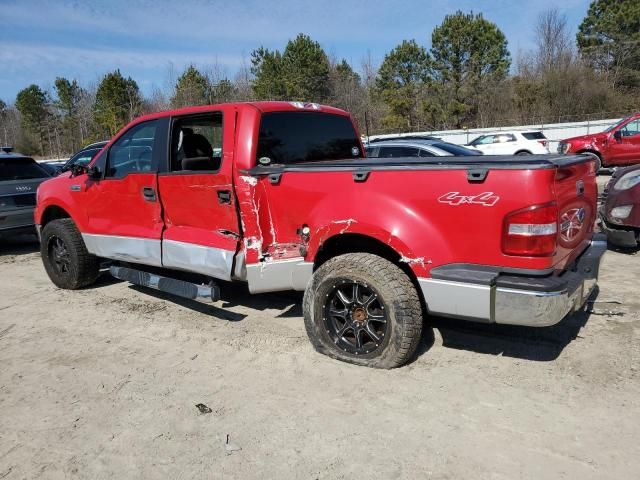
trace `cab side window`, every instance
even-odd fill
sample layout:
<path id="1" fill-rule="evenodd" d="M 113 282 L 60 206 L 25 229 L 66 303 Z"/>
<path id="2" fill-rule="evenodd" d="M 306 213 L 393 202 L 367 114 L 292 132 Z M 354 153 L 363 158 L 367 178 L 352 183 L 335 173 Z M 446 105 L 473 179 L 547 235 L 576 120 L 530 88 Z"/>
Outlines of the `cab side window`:
<path id="1" fill-rule="evenodd" d="M 215 113 L 194 117 L 178 118 L 174 120 L 172 131 L 170 168 L 171 172 L 206 171 L 212 172 L 220 170 L 222 159 L 222 114 Z"/>
<path id="2" fill-rule="evenodd" d="M 133 127 L 122 136 L 113 144 L 109 150 L 105 177 L 120 178 L 132 173 L 143 173 L 152 171 L 153 147 L 155 139 L 157 127 L 157 119 L 139 124 Z"/>
<path id="3" fill-rule="evenodd" d="M 485 145 L 494 143 L 494 136 L 492 135 L 485 135 L 479 137 L 472 142 L 471 141 L 471 145 Z"/>

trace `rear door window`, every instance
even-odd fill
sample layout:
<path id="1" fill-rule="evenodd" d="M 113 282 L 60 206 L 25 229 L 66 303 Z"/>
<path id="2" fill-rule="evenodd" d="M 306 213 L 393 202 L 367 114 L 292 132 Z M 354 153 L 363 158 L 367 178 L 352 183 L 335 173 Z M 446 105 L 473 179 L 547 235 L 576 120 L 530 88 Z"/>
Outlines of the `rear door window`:
<path id="1" fill-rule="evenodd" d="M 51 176 L 33 160 L 29 158 L 6 158 L 4 159 L 0 159 L 0 181 L 22 180 L 31 179 L 46 178 Z"/>
<path id="2" fill-rule="evenodd" d="M 393 158 L 414 157 L 418 157 L 420 154 L 420 150 L 414 147 L 394 146 L 388 146 L 384 147 L 380 147 L 380 152 L 378 156 L 381 158 Z"/>
<path id="3" fill-rule="evenodd" d="M 436 156 L 432 152 L 425 149 L 426 148 L 421 148 L 423 149 L 420 149 L 419 156 L 422 157 L 432 157 Z"/>
<path id="4" fill-rule="evenodd" d="M 514 135 L 510 134 L 500 134 L 495 136 L 494 143 L 503 143 L 516 141 L 516 139 Z"/>
<path id="5" fill-rule="evenodd" d="M 330 160 L 349 159 L 363 157 L 360 142 L 353 125 L 348 117 L 317 112 L 274 112 L 263 114 L 260 126 L 256 159 L 259 164 L 292 164 Z"/>
<path id="6" fill-rule="evenodd" d="M 215 113 L 190 117 L 175 118 L 172 132 L 170 170 L 174 172 L 204 171 L 213 172 L 218 171 L 221 167 L 223 146 L 222 141 L 223 116 L 220 111 Z"/>
<path id="7" fill-rule="evenodd" d="M 528 140 L 544 140 L 546 139 L 545 135 L 541 132 L 525 132 L 521 134 Z"/>

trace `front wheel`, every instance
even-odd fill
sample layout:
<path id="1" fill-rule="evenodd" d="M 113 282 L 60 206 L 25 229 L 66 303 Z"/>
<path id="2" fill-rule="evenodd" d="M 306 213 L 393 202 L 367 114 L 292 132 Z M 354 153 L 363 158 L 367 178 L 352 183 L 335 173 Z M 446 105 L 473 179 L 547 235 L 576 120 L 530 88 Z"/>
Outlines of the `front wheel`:
<path id="1" fill-rule="evenodd" d="M 99 274 L 99 259 L 88 252 L 81 235 L 74 223 L 70 218 L 54 220 L 46 224 L 42 231 L 41 240 L 41 256 L 46 271 L 50 279 L 57 287 L 65 289 L 78 289 L 94 283 Z"/>
<path id="2" fill-rule="evenodd" d="M 329 260 L 316 271 L 304 295 L 303 306 L 306 331 L 315 349 L 319 352 L 336 359 L 360 365 L 378 368 L 393 368 L 403 365 L 412 357 L 420 340 L 423 322 L 421 305 L 417 290 L 407 275 L 397 266 L 385 259 L 375 255 L 364 253 L 354 253 L 339 256 Z"/>

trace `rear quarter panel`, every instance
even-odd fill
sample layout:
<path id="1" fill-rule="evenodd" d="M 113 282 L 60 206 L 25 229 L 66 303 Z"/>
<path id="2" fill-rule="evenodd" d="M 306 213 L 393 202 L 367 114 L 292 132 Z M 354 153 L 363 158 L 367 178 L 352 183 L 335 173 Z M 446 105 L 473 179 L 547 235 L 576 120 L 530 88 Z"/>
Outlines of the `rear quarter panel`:
<path id="1" fill-rule="evenodd" d="M 470 263 L 532 269 L 549 269 L 556 260 L 552 257 L 521 257 L 504 255 L 501 250 L 503 219 L 507 213 L 530 205 L 547 203 L 553 200 L 554 169 L 525 170 L 491 170 L 483 183 L 469 183 L 466 170 L 438 169 L 403 171 L 372 171 L 365 182 L 354 182 L 351 171 L 285 172 L 278 184 L 273 184 L 265 177 L 245 179 L 245 188 L 251 188 L 252 208 L 259 219 L 258 230 L 254 231 L 261 241 L 260 249 L 273 255 L 278 252 L 295 250 L 304 243 L 307 260 L 312 261 L 323 243 L 333 236 L 348 233 L 357 233 L 373 237 L 395 249 L 411 267 L 417 276 L 428 276 L 431 268 L 450 263 Z M 300 228 L 308 225 L 311 233 L 306 241 L 300 237 Z"/>

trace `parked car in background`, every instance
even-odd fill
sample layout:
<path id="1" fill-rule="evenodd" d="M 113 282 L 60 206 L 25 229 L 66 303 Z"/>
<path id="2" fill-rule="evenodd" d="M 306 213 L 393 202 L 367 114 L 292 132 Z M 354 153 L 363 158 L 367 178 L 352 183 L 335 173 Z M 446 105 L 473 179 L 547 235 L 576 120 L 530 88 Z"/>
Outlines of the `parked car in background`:
<path id="1" fill-rule="evenodd" d="M 601 229 L 606 233 L 610 244 L 620 247 L 634 248 L 640 246 L 640 165 L 617 169 L 606 187 L 604 194 L 605 198 L 600 210 Z"/>
<path id="2" fill-rule="evenodd" d="M 56 176 L 60 174 L 62 168 L 67 161 L 42 161 L 37 163 L 52 176 Z"/>
<path id="3" fill-rule="evenodd" d="M 468 144 L 468 146 L 481 151 L 486 155 L 520 155 L 543 154 L 549 154 L 549 142 L 541 131 L 503 131 L 493 134 L 486 134 L 478 137 Z"/>
<path id="4" fill-rule="evenodd" d="M 108 144 L 108 141 L 100 141 L 86 146 L 77 152 L 66 162 L 62 168 L 62 172 L 70 170 L 75 165 L 79 165 L 84 166 L 88 165 L 91 160 Z"/>
<path id="5" fill-rule="evenodd" d="M 411 141 L 415 140 L 424 141 L 438 141 L 442 139 L 431 135 L 411 134 L 401 134 L 397 135 L 387 135 L 383 137 L 379 137 L 365 141 L 369 144 L 380 142 L 390 141 L 394 140 L 403 141 Z"/>
<path id="6" fill-rule="evenodd" d="M 558 146 L 558 153 L 567 154 L 588 154 L 593 156 L 597 159 L 598 167 L 628 166 L 633 164 L 640 163 L 640 112 L 623 119 L 602 132 L 574 137 L 562 140 Z"/>
<path id="7" fill-rule="evenodd" d="M 12 153 L 11 147 L 3 147 L 0 153 L 0 237 L 24 233 L 35 233 L 34 216 L 34 210 L 36 203 L 36 192 L 39 184 L 52 176 L 31 158 L 17 153 Z"/>
<path id="8" fill-rule="evenodd" d="M 84 147 L 65 161 L 42 162 L 39 164 L 53 176 L 59 175 L 60 173 L 71 170 L 74 165 L 79 165 L 86 166 L 102 149 L 109 141 L 101 141 L 99 142 L 93 143 Z"/>
<path id="9" fill-rule="evenodd" d="M 449 156 L 475 156 L 482 155 L 482 152 L 439 140 L 426 140 L 422 141 L 416 140 L 410 141 L 402 140 L 380 141 L 365 146 L 367 157 L 374 158 L 426 157 Z"/>

